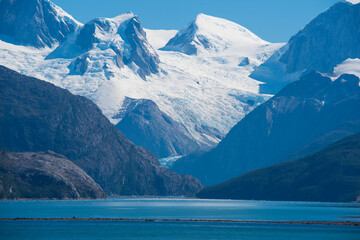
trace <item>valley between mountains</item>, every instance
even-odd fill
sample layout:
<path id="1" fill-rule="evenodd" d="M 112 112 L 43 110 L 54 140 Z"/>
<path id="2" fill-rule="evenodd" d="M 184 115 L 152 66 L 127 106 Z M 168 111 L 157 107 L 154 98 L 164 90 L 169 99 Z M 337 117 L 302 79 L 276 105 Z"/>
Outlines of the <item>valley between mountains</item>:
<path id="1" fill-rule="evenodd" d="M 83 24 L 48 0 L 1 0 L 0 6 L 0 199 L 35 198 L 69 199 L 102 198 L 106 196 L 197 196 L 202 198 L 310 201 L 356 201 L 360 199 L 359 141 L 360 119 L 360 3 L 338 2 L 314 18 L 286 43 L 269 43 L 239 24 L 220 18 L 200 13 L 180 30 L 165 30 L 143 29 L 140 17 L 130 12 L 111 18 L 97 18 Z"/>

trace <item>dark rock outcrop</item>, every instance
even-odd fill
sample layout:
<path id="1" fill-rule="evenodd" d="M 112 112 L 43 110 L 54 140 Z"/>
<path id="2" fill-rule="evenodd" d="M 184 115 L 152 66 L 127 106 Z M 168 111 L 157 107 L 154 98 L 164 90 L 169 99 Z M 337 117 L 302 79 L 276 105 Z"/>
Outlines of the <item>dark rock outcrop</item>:
<path id="1" fill-rule="evenodd" d="M 201 187 L 201 183 L 190 176 L 182 176 L 161 167 L 158 160 L 148 151 L 131 143 L 116 127 L 111 124 L 98 107 L 87 98 L 73 95 L 68 91 L 57 87 L 49 83 L 19 74 L 4 67 L 0 67 L 0 149 L 19 152 L 29 151 L 33 152 L 50 150 L 64 155 L 84 170 L 109 194 L 126 195 L 194 195 Z"/>
<path id="2" fill-rule="evenodd" d="M 85 54 L 81 56 L 72 61 L 72 62 L 69 66 L 70 74 L 73 75 L 83 75 L 86 71 L 88 69 L 89 63 L 89 57 Z"/>
<path id="3" fill-rule="evenodd" d="M 74 32 L 80 25 L 72 17 L 68 15 L 59 8 L 49 1 L 45 0 L 2 0 L 0 3 L 0 35 L 1 39 L 12 43 L 37 47 L 50 47 L 57 43 L 62 41 L 70 33 Z"/>
<path id="4" fill-rule="evenodd" d="M 168 115 L 161 111 L 154 101 L 143 99 L 134 99 L 126 98 L 123 105 L 123 110 L 119 116 L 123 119 L 115 126 L 128 137 L 127 138 L 136 144 L 150 150 L 157 158 L 162 158 L 179 155 L 186 155 L 199 149 L 198 145 L 188 132 L 185 127 L 171 119 Z"/>
<path id="5" fill-rule="evenodd" d="M 360 132 L 360 93 L 359 78 L 353 75 L 343 75 L 334 81 L 316 72 L 312 72 L 300 80 L 290 84 L 269 100 L 255 109 L 237 124 L 219 144 L 216 148 L 202 155 L 177 160 L 172 169 L 180 173 L 190 174 L 196 177 L 205 185 L 213 185 L 230 179 L 251 170 L 298 158 L 318 151 L 326 146 L 347 136 Z"/>
<path id="6" fill-rule="evenodd" d="M 0 151 L 0 198 L 5 199 L 92 199 L 105 198 L 106 196 L 100 186 L 80 168 L 68 159 L 63 156 L 50 151 L 44 152 L 24 152 L 20 153 Z"/>
<path id="7" fill-rule="evenodd" d="M 316 153 L 298 160 L 283 163 L 269 167 L 256 170 L 248 173 L 224 183 L 204 189 L 197 196 L 201 198 L 232 199 L 278 200 L 281 201 L 311 201 L 334 202 L 354 202 L 360 197 L 360 134 L 356 134 L 331 145 Z"/>

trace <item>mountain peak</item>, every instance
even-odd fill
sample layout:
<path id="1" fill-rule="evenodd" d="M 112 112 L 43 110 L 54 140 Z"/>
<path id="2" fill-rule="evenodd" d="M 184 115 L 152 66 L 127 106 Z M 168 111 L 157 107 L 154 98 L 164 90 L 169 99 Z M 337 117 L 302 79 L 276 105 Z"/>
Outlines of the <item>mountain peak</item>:
<path id="1" fill-rule="evenodd" d="M 221 18 L 214 17 L 203 13 L 199 13 L 195 18 L 195 21 L 200 21 L 210 19 L 219 19 Z"/>
<path id="2" fill-rule="evenodd" d="M 360 58 L 360 48 L 357 46 L 360 41 L 359 27 L 360 19 L 360 4 L 352 4 L 348 2 L 338 2 L 315 18 L 289 40 L 285 46 L 276 52 L 265 62 L 256 69 L 250 76 L 255 79 L 267 83 L 263 85 L 261 92 L 274 93 L 290 82 L 298 79 L 303 75 L 315 70 L 324 73 L 331 73 L 335 68 L 348 59 L 356 59 Z M 341 70 L 338 67 L 337 71 Z"/>
<path id="3" fill-rule="evenodd" d="M 121 24 L 128 20 L 133 19 L 131 18 L 136 18 L 137 20 L 137 16 L 131 12 L 126 12 L 128 13 L 121 14 L 112 18 L 97 18 L 94 20 L 100 20 L 104 21 L 104 20 L 116 23 L 120 25 Z"/>
<path id="4" fill-rule="evenodd" d="M 215 17 L 201 13 L 196 16 L 196 18 L 181 30 L 178 33 L 174 38 L 172 38 L 162 50 L 177 51 L 190 55 L 195 55 L 202 52 L 221 52 L 236 45 L 245 46 L 264 45 L 268 43 L 261 39 L 247 29 L 233 22 L 221 18 Z"/>
<path id="5" fill-rule="evenodd" d="M 159 69 L 158 65 L 160 61 L 157 54 L 148 42 L 146 38 L 146 34 L 141 25 L 137 16 L 132 13 L 127 13 L 111 18 L 95 18 L 87 23 L 64 42 L 60 46 L 47 56 L 47 59 L 60 58 L 75 59 L 73 63 L 69 65 L 70 71 L 75 74 L 79 73 L 84 74 L 88 68 L 98 68 L 98 71 L 108 71 L 102 66 L 114 65 L 120 68 L 127 66 L 145 80 L 147 76 L 158 73 Z M 92 59 L 93 65 L 88 67 L 90 63 L 85 59 L 89 58 Z"/>
<path id="6" fill-rule="evenodd" d="M 73 32 L 79 28 L 81 24 L 59 7 L 47 0 L 2 0 L 0 3 L 0 31 L 1 39 L 12 43 L 37 47 L 51 47 L 55 44 L 64 40 L 69 33 Z"/>

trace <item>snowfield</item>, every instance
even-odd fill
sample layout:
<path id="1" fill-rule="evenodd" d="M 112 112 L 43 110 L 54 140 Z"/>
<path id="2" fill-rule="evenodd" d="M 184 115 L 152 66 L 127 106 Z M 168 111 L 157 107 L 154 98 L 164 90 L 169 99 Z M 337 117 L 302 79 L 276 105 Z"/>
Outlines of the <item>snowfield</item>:
<path id="1" fill-rule="evenodd" d="M 85 96 L 94 101 L 102 110 L 112 123 L 117 124 L 121 120 L 115 116 L 121 111 L 124 97 L 151 99 L 158 105 L 161 110 L 178 122 L 184 125 L 192 136 L 203 146 L 212 146 L 220 141 L 219 132 L 224 135 L 247 113 L 270 97 L 270 95 L 259 94 L 259 87 L 262 83 L 248 77 L 255 67 L 261 64 L 278 49 L 284 44 L 272 44 L 262 40 L 246 29 L 229 21 L 200 14 L 191 24 L 196 26 L 195 32 L 187 26 L 178 32 L 174 30 L 145 30 L 147 39 L 143 39 L 144 45 L 150 54 L 157 55 L 160 60 L 158 73 L 147 76 L 145 80 L 136 72 L 140 67 L 133 63 L 120 67 L 115 60 L 117 56 L 113 49 L 114 44 L 126 54 L 130 43 L 121 37 L 118 30 L 121 25 L 134 16 L 130 14 L 125 14 L 113 19 L 96 19 L 105 23 L 110 27 L 106 30 L 97 28 L 94 35 L 99 41 L 87 52 L 78 52 L 74 44 L 75 39 L 81 29 L 69 35 L 67 40 L 59 47 L 38 49 L 31 47 L 19 46 L 0 41 L 0 64 L 27 75 L 39 78 L 69 90 L 74 94 Z M 189 55 L 178 49 L 171 51 L 163 46 L 180 34 L 185 34 L 189 31 L 187 37 L 192 39 L 185 39 L 183 44 L 193 44 L 198 49 L 198 53 Z M 87 67 L 83 76 L 72 68 L 77 57 L 81 59 Z M 207 45 L 199 44 L 199 36 L 207 41 Z"/>

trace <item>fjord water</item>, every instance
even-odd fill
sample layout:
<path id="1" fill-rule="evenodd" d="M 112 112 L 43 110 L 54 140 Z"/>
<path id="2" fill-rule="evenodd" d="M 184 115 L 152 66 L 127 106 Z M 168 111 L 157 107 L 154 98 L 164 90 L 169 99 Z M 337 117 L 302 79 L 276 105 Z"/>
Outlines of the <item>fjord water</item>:
<path id="1" fill-rule="evenodd" d="M 142 218 L 153 219 L 215 219 L 260 220 L 309 221 L 360 221 L 360 205 L 349 203 L 315 203 L 293 202 L 243 201 L 218 200 L 178 199 L 133 199 L 114 199 L 91 201 L 4 201 L 0 202 L 0 218 L 33 217 L 63 217 L 70 218 L 75 216 L 79 218 L 95 217 L 100 218 L 122 218 L 137 219 Z M 335 226 L 313 225 L 242 223 L 166 222 L 122 222 L 108 221 L 104 222 L 76 221 L 0 221 L 0 239 L 145 239 L 187 239 L 191 238 L 202 239 L 275 239 L 283 238 L 290 239 L 303 239 L 307 237 L 314 239 L 360 239 L 360 228 L 349 226 Z"/>

